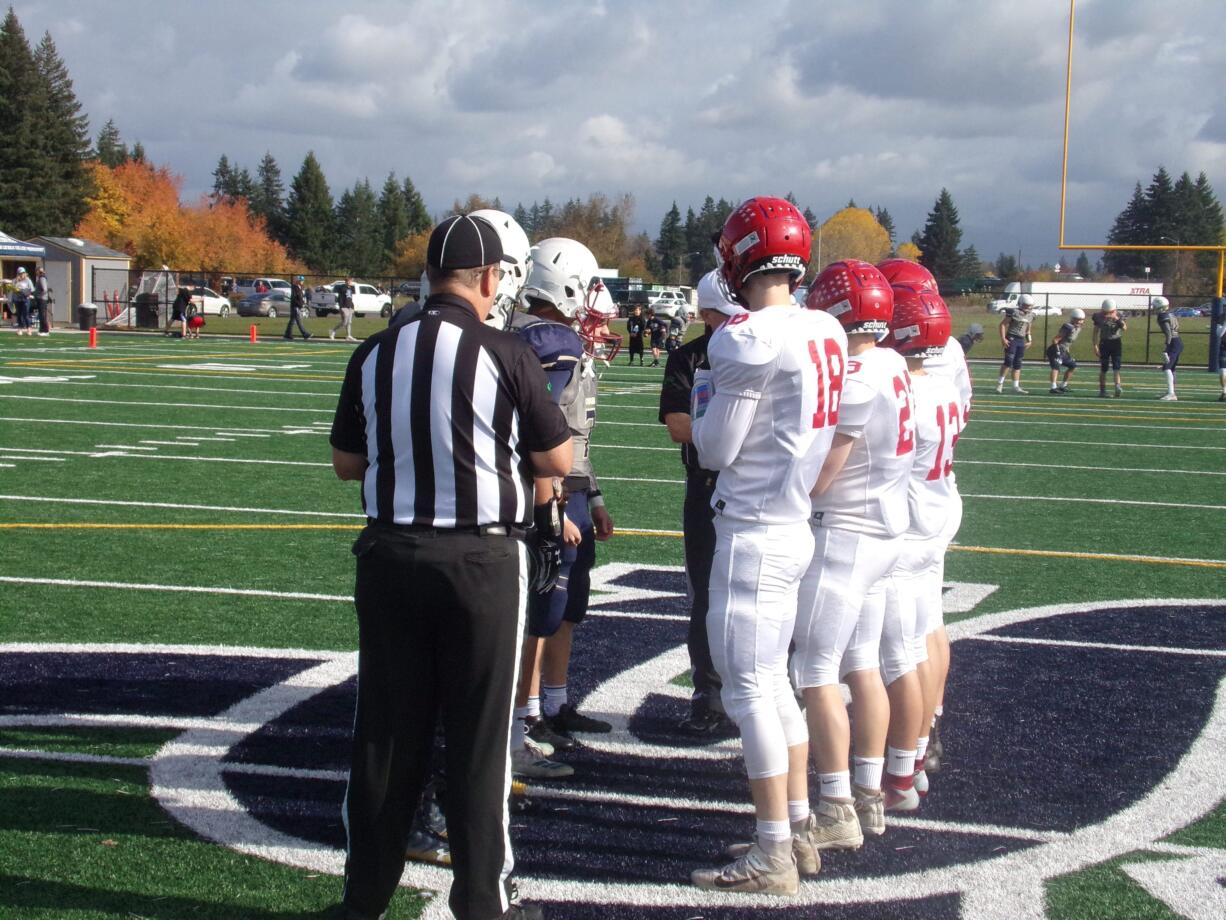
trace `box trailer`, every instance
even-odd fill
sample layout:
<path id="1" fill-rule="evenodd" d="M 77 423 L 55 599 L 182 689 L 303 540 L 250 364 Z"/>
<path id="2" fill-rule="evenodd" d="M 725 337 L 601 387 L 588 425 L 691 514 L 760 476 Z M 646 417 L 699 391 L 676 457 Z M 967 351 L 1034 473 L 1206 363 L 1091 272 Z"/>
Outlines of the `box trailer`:
<path id="1" fill-rule="evenodd" d="M 1035 299 L 1035 309 L 1040 315 L 1057 313 L 1075 308 L 1095 312 L 1099 310 L 1103 301 L 1108 298 L 1115 300 L 1117 308 L 1124 314 L 1143 314 L 1149 309 L 1151 299 L 1163 293 L 1163 284 L 1159 282 L 1134 282 L 1114 283 L 1092 282 L 1011 282 L 1004 287 L 1002 299 L 992 300 L 988 309 L 995 313 L 1014 308 L 1021 294 L 1029 294 Z"/>

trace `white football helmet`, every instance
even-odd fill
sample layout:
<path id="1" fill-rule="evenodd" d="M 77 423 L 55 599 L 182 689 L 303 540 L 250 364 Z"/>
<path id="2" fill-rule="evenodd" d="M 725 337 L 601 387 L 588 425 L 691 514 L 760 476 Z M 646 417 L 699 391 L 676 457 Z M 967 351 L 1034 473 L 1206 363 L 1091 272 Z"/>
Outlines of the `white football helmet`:
<path id="1" fill-rule="evenodd" d="M 1102 301 L 1101 310 L 1104 313 L 1116 312 L 1117 307 L 1116 301 L 1112 298 L 1107 298 Z"/>
<path id="2" fill-rule="evenodd" d="M 1170 305 L 1169 300 L 1162 296 L 1156 296 L 1151 299 L 1152 310 L 1161 311 L 1168 309 Z"/>
<path id="3" fill-rule="evenodd" d="M 1075 308 L 1070 311 L 1070 319 L 1075 321 L 1080 320 L 1084 320 L 1086 315 L 1082 309 L 1078 308 Z"/>
<path id="4" fill-rule="evenodd" d="M 745 312 L 745 308 L 734 302 L 720 271 L 716 269 L 705 274 L 699 281 L 697 287 L 697 310 L 713 310 L 730 316 Z"/>
<path id="5" fill-rule="evenodd" d="M 1033 307 L 1035 302 L 1033 297 L 1029 294 L 1023 294 L 1019 297 L 1018 304 L 1019 308 L 1029 308 Z"/>
<path id="6" fill-rule="evenodd" d="M 504 330 L 508 325 L 520 292 L 527 278 L 532 246 L 525 232 L 510 214 L 494 209 L 480 209 L 472 212 L 469 216 L 484 219 L 494 227 L 499 237 L 504 253 L 504 260 L 501 266 L 505 273 L 499 283 L 492 308 L 485 324 Z"/>
<path id="7" fill-rule="evenodd" d="M 575 319 L 580 313 L 589 310 L 596 299 L 599 280 L 597 276 L 598 264 L 594 256 L 586 246 L 574 240 L 563 238 L 551 238 L 539 242 L 531 251 L 531 263 L 526 283 L 521 291 L 521 299 L 535 298 L 549 303 L 569 319 Z"/>

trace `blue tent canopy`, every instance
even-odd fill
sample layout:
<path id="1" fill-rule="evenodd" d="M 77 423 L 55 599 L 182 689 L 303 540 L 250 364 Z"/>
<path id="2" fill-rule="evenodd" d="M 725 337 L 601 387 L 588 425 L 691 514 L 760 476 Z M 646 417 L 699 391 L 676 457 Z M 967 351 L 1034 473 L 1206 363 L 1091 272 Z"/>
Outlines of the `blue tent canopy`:
<path id="1" fill-rule="evenodd" d="M 19 241 L 0 231 L 0 257 L 15 258 L 45 258 L 46 251 L 44 246 Z"/>

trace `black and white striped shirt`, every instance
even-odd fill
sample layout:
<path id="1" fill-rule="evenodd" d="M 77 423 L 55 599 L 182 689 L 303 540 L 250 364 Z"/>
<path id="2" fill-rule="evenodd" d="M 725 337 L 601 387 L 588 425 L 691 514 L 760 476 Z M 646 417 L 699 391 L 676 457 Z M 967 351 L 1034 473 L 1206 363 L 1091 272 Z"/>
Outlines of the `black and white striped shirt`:
<path id="1" fill-rule="evenodd" d="M 529 451 L 548 451 L 571 437 L 566 421 L 549 394 L 547 380 L 534 353 L 518 338 L 483 325 L 472 306 L 459 296 L 440 294 L 429 297 L 417 317 L 374 335 L 356 349 L 348 365 L 331 434 L 331 445 L 341 451 L 365 455 L 369 464 L 361 487 L 365 513 L 372 521 L 451 528 L 494 524 L 526 526 L 531 523 L 533 496 Z"/>

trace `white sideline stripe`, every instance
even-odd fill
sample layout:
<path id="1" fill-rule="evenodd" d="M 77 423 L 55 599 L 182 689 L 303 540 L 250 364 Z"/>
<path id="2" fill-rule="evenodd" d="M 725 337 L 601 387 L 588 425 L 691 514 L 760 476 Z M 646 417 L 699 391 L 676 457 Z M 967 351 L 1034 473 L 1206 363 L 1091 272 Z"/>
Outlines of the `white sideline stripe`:
<path id="1" fill-rule="evenodd" d="M 67 587 L 80 587 L 187 593 L 236 596 L 352 603 L 352 595 L 340 595 L 299 592 L 284 592 L 211 586 L 193 586 L 118 582 L 106 581 L 7 576 L 0 576 L 0 583 L 41 585 Z"/>
<path id="2" fill-rule="evenodd" d="M 152 654 L 268 658 L 270 649 L 246 646 L 144 643 L 68 643 L 16 642 L 12 643 L 0 643 L 0 652 L 6 653 L 121 654 Z M 356 660 L 356 652 L 340 652 L 333 650 L 311 650 L 299 648 L 276 649 L 274 657 L 317 662 L 348 657 Z"/>
<path id="3" fill-rule="evenodd" d="M 149 447 L 134 445 L 97 444 L 95 447 L 102 449 L 132 450 L 145 451 L 155 451 L 157 447 Z"/>
<path id="4" fill-rule="evenodd" d="M 66 462 L 66 458 L 57 456 L 48 456 L 44 455 L 36 456 L 27 456 L 31 451 L 22 451 L 20 456 L 12 452 L 17 449 L 6 449 L 0 448 L 0 451 L 5 451 L 0 455 L 4 460 L 27 461 L 37 461 Z"/>
<path id="5" fill-rule="evenodd" d="M 112 406 L 126 405 L 147 408 L 182 408 L 235 410 L 327 414 L 334 414 L 334 408 L 325 408 L 319 409 L 264 406 L 250 406 L 215 404 L 173 403 L 153 401 L 130 401 L 37 396 L 13 394 L 0 394 L 0 398 L 9 399 L 64 402 L 83 404 L 96 404 Z"/>
<path id="6" fill-rule="evenodd" d="M 63 419 L 14 417 L 0 417 L 0 421 L 26 423 L 77 425 L 108 427 L 141 428 L 164 430 L 181 430 L 204 431 L 212 432 L 218 430 L 217 426 L 200 426 L 176 424 L 165 424 Z M 238 430 L 231 427 L 230 431 L 266 432 L 275 434 L 282 433 L 280 429 L 243 428 Z"/>
<path id="7" fill-rule="evenodd" d="M 277 374 L 266 374 L 259 376 L 252 374 L 220 374 L 216 373 L 200 374 L 193 373 L 184 367 L 174 379 L 200 379 L 202 388 L 217 380 L 231 380 L 248 382 L 266 380 L 284 383 L 299 380 L 313 385 L 326 382 L 318 379 L 318 375 L 328 371 L 316 371 L 314 376 L 306 378 L 299 372 L 288 371 Z M 153 377 L 157 379 L 167 379 L 167 371 L 143 370 L 127 370 L 84 363 L 75 370 L 86 371 L 92 374 L 117 374 Z M 53 376 L 56 369 L 48 367 L 24 367 L 20 370 L 42 370 Z M 334 379 L 339 384 L 343 379 L 343 374 L 338 372 Z M 246 389 L 238 392 L 252 392 Z M 59 370 L 61 374 L 69 371 Z"/>
<path id="8" fill-rule="evenodd" d="M 27 714 L 0 716 L 0 727 L 63 727 L 102 726 L 129 728 L 149 728 L 179 731 L 202 730 L 235 730 L 250 733 L 258 730 L 263 726 L 258 723 L 226 723 L 210 717 L 148 716 L 129 714 L 66 713 L 53 715 Z"/>
<path id="9" fill-rule="evenodd" d="M 970 638 L 975 641 L 1057 647 L 1079 648 L 1112 651 L 1140 652 L 1198 657 L 1226 658 L 1226 650 L 1199 649 L 1092 642 L 1075 640 L 1060 640 L 1026 637 L 1018 637 L 991 635 L 978 635 Z"/>
<path id="10" fill-rule="evenodd" d="M 7 758 L 28 760 L 109 765 L 147 767 L 149 762 L 145 759 L 81 753 L 40 751 L 29 749 L 0 747 L 0 759 Z"/>
<path id="11" fill-rule="evenodd" d="M 1061 497 L 1059 501 L 1063 503 L 1068 502 L 1162 508 L 1167 509 L 1197 509 L 1226 511 L 1226 506 L 1205 504 L 1157 502 L 1135 500 Z M 1049 496 L 1021 495 L 1003 495 L 962 493 L 963 498 L 969 498 L 991 500 L 1052 501 Z M 1058 470 L 1060 466 L 1055 466 L 1052 470 Z"/>
<path id="12" fill-rule="evenodd" d="M 16 468 L 16 464 L 10 463 L 0 463 L 0 468 Z"/>
<path id="13" fill-rule="evenodd" d="M 151 440 L 143 439 L 139 442 L 143 444 L 180 447 L 183 446 L 199 446 L 196 441 L 173 441 Z"/>
<path id="14" fill-rule="evenodd" d="M 364 514 L 348 512 L 333 512 L 209 505 L 160 502 L 153 502 L 19 495 L 0 494 L 0 501 L 27 501 L 42 504 L 98 505 L 105 506 L 155 508 L 178 510 L 194 510 L 319 517 L 332 518 L 350 518 L 365 519 Z M 180 446 L 175 442 L 160 442 Z"/>
<path id="15" fill-rule="evenodd" d="M 268 438 L 272 435 L 260 433 L 236 432 L 226 431 L 218 431 L 218 435 L 230 438 L 238 437 L 241 438 Z"/>
<path id="16" fill-rule="evenodd" d="M 283 465 L 305 467 L 332 467 L 331 462 L 277 460 L 246 458 L 212 457 L 181 455 L 170 455 L 143 453 L 129 453 L 125 451 L 106 452 L 106 456 L 130 459 L 168 460 L 271 465 Z M 61 451 L 37 451 L 41 453 L 93 457 L 98 455 L 100 451 Z M 36 452 L 31 450 L 0 447 L 0 456 L 18 451 L 23 454 Z M 25 457 L 11 459 L 34 459 L 63 460 L 60 458 L 47 456 L 35 458 Z M 231 441 L 233 439 L 197 438 L 202 441 Z"/>
<path id="17" fill-rule="evenodd" d="M 228 442 L 233 443 L 236 439 L 232 437 L 211 437 L 191 436 L 192 440 L 198 442 Z"/>
<path id="18" fill-rule="evenodd" d="M 971 441 L 993 443 L 1016 443 L 1039 444 L 1051 447 L 1066 445 L 1117 448 L 1133 448 L 1165 451 L 1170 449 L 1226 451 L 1226 446 L 1195 445 L 1146 444 L 1134 443 L 1064 440 L 1003 438 L 992 438 L 961 435 L 959 441 Z M 606 423 L 610 424 L 646 424 L 644 423 Z"/>
<path id="19" fill-rule="evenodd" d="M 1039 419 L 988 419 L 977 417 L 972 409 L 970 424 L 981 425 L 987 424 L 1006 425 L 1036 425 L 1047 427 L 1104 428 L 1155 431 L 1201 432 L 1226 433 L 1226 429 L 1219 427 L 1181 426 L 1164 426 L 1144 424 L 1099 423 L 1085 422 L 1054 421 Z"/>
<path id="20" fill-rule="evenodd" d="M 955 460 L 955 466 L 968 465 L 978 465 L 1050 469 L 1113 472 L 1157 473 L 1177 475 L 1203 475 L 1226 476 L 1226 471 L 1206 471 L 1182 469 L 1173 469 L 1169 467 L 1157 468 L 1126 468 L 1103 466 L 1073 465 L 1061 462 L 1053 464 L 1007 461 L 971 460 L 960 457 Z"/>
<path id="21" fill-rule="evenodd" d="M 204 385 L 191 386 L 149 383 L 124 383 L 93 381 L 66 381 L 64 385 L 80 384 L 90 388 L 101 387 L 135 388 L 143 390 L 181 390 L 200 393 Z M 335 400 L 338 394 L 334 392 L 281 391 L 260 389 L 255 391 L 249 388 L 225 388 L 210 386 L 206 389 L 211 393 L 225 393 L 230 392 L 250 395 L 254 392 L 260 395 L 281 396 L 293 396 L 327 398 Z M 65 372 L 48 372 L 45 376 L 54 377 Z M 20 370 L 38 370 L 38 368 L 24 368 Z"/>

